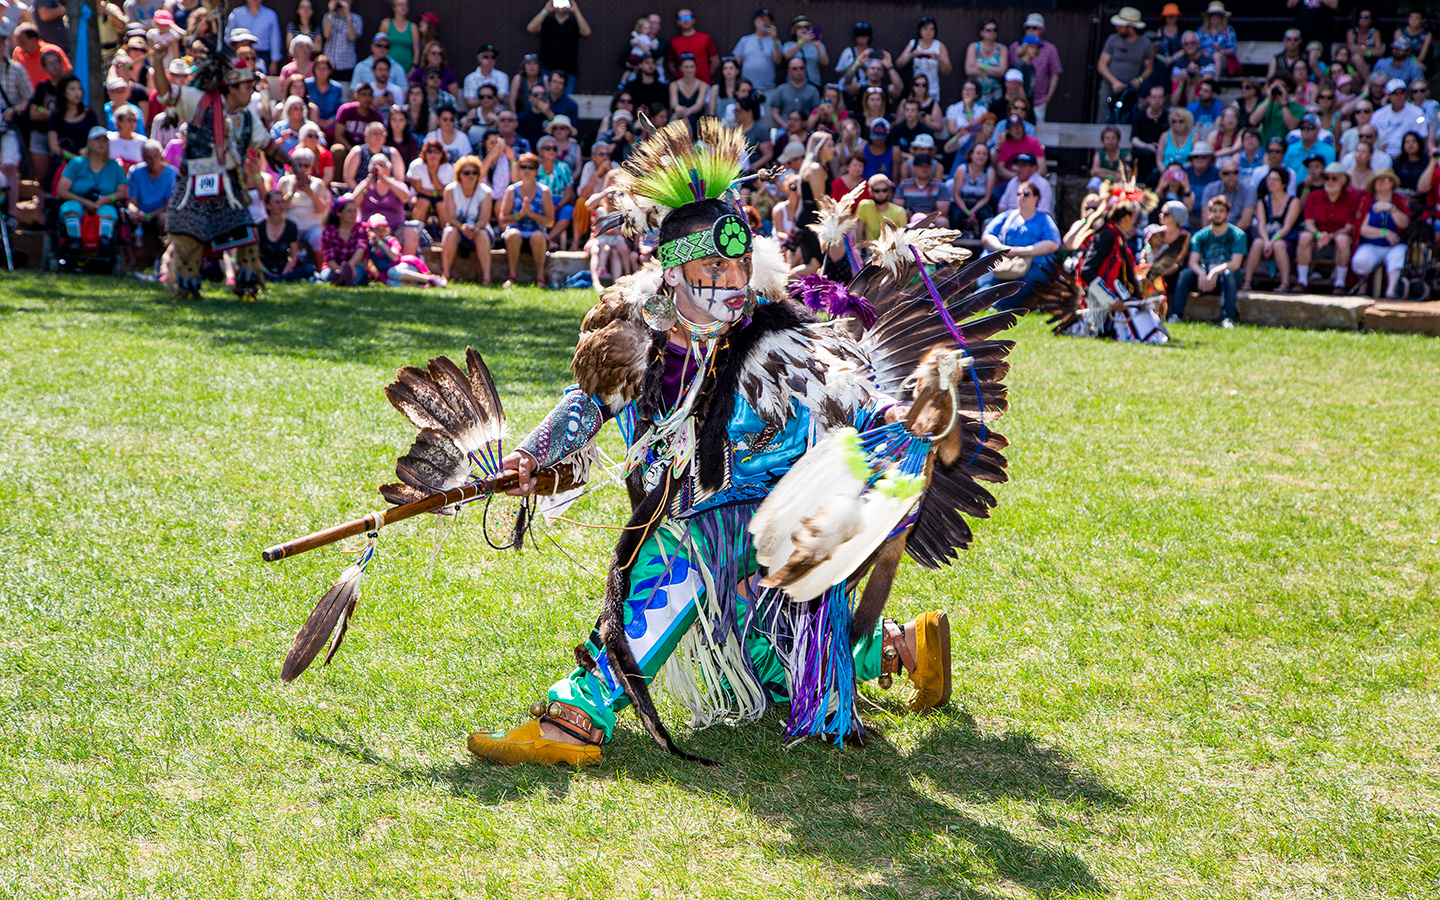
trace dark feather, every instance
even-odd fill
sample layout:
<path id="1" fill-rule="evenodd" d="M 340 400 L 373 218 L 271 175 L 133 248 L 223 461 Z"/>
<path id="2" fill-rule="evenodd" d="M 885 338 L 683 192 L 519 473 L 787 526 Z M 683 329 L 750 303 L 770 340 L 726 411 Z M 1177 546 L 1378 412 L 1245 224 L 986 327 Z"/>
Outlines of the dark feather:
<path id="1" fill-rule="evenodd" d="M 328 666 L 341 644 L 348 630 L 348 625 L 354 615 L 356 607 L 356 600 L 352 598 L 340 620 L 327 653 L 321 664 Z"/>
<path id="2" fill-rule="evenodd" d="M 497 434 L 504 429 L 505 417 L 501 401 L 492 376 L 481 355 L 472 348 L 467 347 L 466 354 L 468 376 L 474 397 L 487 412 L 488 420 L 497 423 L 496 428 Z"/>
<path id="3" fill-rule="evenodd" d="M 442 356 L 429 360 L 429 369 L 430 377 L 449 407 L 459 413 L 463 418 L 481 423 L 488 423 L 490 417 L 487 410 L 482 407 L 473 390 L 472 384 L 466 374 L 447 357 Z"/>
<path id="4" fill-rule="evenodd" d="M 337 582 L 322 597 L 298 633 L 284 662 L 281 675 L 282 680 L 288 682 L 293 680 L 305 671 L 324 645 L 347 610 L 353 611 L 363 570 L 358 562 L 347 567 Z M 326 661 L 334 654 L 333 648 Z M 335 648 L 340 644 L 337 637 Z"/>

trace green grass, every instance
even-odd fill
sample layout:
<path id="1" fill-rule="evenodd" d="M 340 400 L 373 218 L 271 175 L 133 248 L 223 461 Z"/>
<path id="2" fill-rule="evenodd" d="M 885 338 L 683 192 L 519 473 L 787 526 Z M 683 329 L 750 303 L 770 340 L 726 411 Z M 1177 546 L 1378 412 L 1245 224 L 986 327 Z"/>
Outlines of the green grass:
<path id="1" fill-rule="evenodd" d="M 6 276 L 0 292 L 0 897 L 798 897 L 1431 898 L 1440 887 L 1440 704 L 1437 687 L 1440 502 L 1440 345 L 1433 338 L 1182 326 L 1165 349 L 1053 339 L 1036 319 L 1018 326 L 1007 432 L 1014 476 L 958 566 L 933 574 L 907 563 L 891 604 L 900 615 L 944 605 L 955 622 L 956 697 L 948 710 L 923 718 L 904 716 L 899 694 L 866 688 L 864 710 L 878 737 L 863 751 L 812 744 L 781 748 L 782 709 L 756 725 L 691 733 L 668 700 L 663 709 L 685 746 L 727 763 L 713 770 L 666 759 L 627 715 L 597 769 L 496 768 L 467 758 L 466 732 L 509 727 L 571 662 L 571 649 L 593 623 L 610 532 L 559 525 L 519 555 L 486 549 L 474 514 L 455 524 L 433 573 L 431 521 L 386 531 L 350 637 L 332 665 L 282 685 L 278 666 L 294 632 L 345 560 L 330 550 L 267 566 L 260 548 L 371 509 L 411 434 L 380 394 L 396 367 L 475 345 L 491 362 L 518 436 L 567 382 L 568 354 L 589 296 L 582 293 L 278 289 L 253 306 L 220 297 L 185 305 L 131 281 Z M 592 494 L 573 515 L 590 523 L 619 523 L 625 500 L 614 488 Z"/>

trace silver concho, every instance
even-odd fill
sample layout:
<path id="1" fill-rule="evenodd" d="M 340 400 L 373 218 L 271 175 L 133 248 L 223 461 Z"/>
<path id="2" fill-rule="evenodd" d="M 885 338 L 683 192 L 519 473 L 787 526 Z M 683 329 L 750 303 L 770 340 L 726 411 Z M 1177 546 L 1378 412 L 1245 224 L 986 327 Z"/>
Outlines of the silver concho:
<path id="1" fill-rule="evenodd" d="M 652 295 L 646 299 L 642 306 L 642 315 L 648 326 L 655 331 L 667 331 L 675 325 L 677 312 L 673 294 L 666 291 Z"/>

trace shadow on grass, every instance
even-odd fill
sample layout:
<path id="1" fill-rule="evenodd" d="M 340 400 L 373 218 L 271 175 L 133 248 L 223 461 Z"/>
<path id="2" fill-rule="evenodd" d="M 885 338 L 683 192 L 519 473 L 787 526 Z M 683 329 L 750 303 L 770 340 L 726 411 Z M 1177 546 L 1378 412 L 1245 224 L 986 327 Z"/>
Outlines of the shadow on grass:
<path id="1" fill-rule="evenodd" d="M 381 288 L 338 289 L 327 285 L 288 285 L 269 288 L 258 303 L 241 302 L 220 285 L 208 285 L 202 301 L 179 301 L 158 287 L 112 278 L 69 279 L 50 277 L 28 279 L 18 293 L 43 305 L 8 309 L 21 312 L 43 312 L 55 307 L 126 319 L 146 335 L 207 342 L 222 349 L 261 354 L 282 354 L 355 363 L 389 362 L 397 356 L 421 359 L 438 352 L 458 353 L 469 343 L 487 355 L 517 354 L 514 367 L 531 381 L 564 379 L 584 308 L 567 295 L 541 294 L 532 290 L 508 293 L 501 289 L 456 291 Z"/>
<path id="2" fill-rule="evenodd" d="M 660 754 L 643 733 L 623 730 L 600 766 L 579 776 L 664 782 L 707 796 L 721 796 L 789 834 L 790 840 L 776 845 L 776 852 L 833 859 L 837 870 L 856 873 L 863 882 L 850 892 L 857 897 L 910 897 L 939 890 L 947 896 L 990 898 L 974 884 L 998 879 L 1042 895 L 1109 893 L 1081 858 L 1057 845 L 1029 844 L 1006 829 L 968 816 L 957 805 L 1014 800 L 1057 803 L 1082 810 L 1127 805 L 1128 799 L 1082 769 L 1063 751 L 1040 746 L 1024 733 L 991 734 L 979 730 L 968 714 L 949 710 L 929 716 L 913 751 L 903 752 L 873 729 L 864 750 L 844 749 L 809 741 L 783 751 L 775 738 L 784 725 L 784 714 L 773 709 L 758 726 L 717 727 L 688 736 L 689 748 L 727 763 L 717 769 L 691 765 Z M 503 767 L 477 761 L 428 767 L 408 766 L 373 752 L 353 732 L 340 739 L 297 729 L 296 738 L 386 770 L 401 781 L 435 787 L 489 806 L 538 794 L 562 800 L 577 773 L 567 768 L 537 766 Z M 1042 826 L 1055 828 L 1057 819 L 1046 812 L 1037 817 Z"/>

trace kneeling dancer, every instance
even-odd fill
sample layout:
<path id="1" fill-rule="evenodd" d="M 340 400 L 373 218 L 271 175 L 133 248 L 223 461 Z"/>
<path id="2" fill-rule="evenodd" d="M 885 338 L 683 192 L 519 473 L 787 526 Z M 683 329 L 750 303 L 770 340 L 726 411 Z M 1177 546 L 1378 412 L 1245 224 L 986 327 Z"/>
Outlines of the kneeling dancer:
<path id="1" fill-rule="evenodd" d="M 777 243 L 752 234 L 733 201 L 744 146 L 740 132 L 705 119 L 696 144 L 681 121 L 637 145 L 614 186 L 614 200 L 629 234 L 659 227 L 655 260 L 605 293 L 585 318 L 572 365 L 576 380 L 552 412 L 502 463 L 529 493 L 532 473 L 589 452 L 602 423 L 614 419 L 626 442 L 632 515 L 612 556 L 600 622 L 576 654 L 579 665 L 530 708 L 534 719 L 506 734 L 471 734 L 469 750 L 497 763 L 597 763 L 621 708 L 633 703 L 644 727 L 668 751 L 684 757 L 657 716 L 647 685 L 660 678 L 702 727 L 723 719 L 758 719 L 774 700 L 792 704 L 787 736 L 861 737 L 864 731 L 852 705 L 858 681 L 907 674 L 916 690 L 908 708 L 922 712 L 948 702 L 950 691 L 949 624 L 944 612 L 929 612 L 904 625 L 880 617 L 897 566 L 905 551 L 929 567 L 950 563 L 971 537 L 962 513 L 985 517 L 995 501 L 975 480 L 1005 481 L 1004 438 L 988 426 L 1005 409 L 1003 379 L 1010 342 L 987 339 L 1015 321 L 1015 312 L 959 321 L 1015 291 L 1010 284 L 977 293 L 969 289 L 994 261 L 958 266 L 967 254 L 951 245 L 953 231 L 892 232 L 849 286 L 811 275 L 802 294 L 825 296 L 826 323 L 789 298 L 789 274 Z M 768 518 L 773 559 L 757 553 L 758 509 L 792 466 L 799 485 Z M 805 503 L 834 491 L 836 471 L 870 493 L 808 507 Z M 818 573 L 819 585 L 801 588 L 806 573 Z"/>

